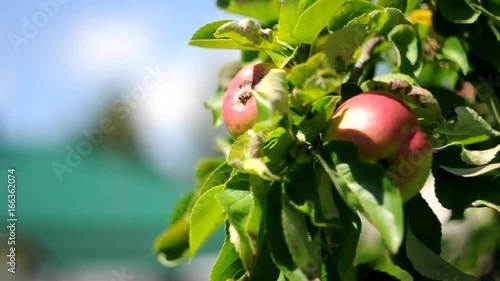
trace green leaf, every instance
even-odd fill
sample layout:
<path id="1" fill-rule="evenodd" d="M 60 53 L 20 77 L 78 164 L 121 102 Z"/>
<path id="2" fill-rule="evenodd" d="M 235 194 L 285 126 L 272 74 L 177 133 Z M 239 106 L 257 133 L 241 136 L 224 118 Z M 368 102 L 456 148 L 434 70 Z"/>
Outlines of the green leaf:
<path id="1" fill-rule="evenodd" d="M 407 217 L 407 225 L 413 232 L 420 242 L 426 245 L 431 251 L 437 255 L 440 255 L 441 251 L 441 240 L 442 236 L 441 223 L 434 212 L 424 198 L 419 193 L 406 203 L 405 204 L 405 213 Z"/>
<path id="2" fill-rule="evenodd" d="M 406 14 L 412 13 L 410 12 L 414 10 L 418 7 L 419 3 L 420 5 L 420 0 L 407 0 L 407 5 L 405 13 Z"/>
<path id="3" fill-rule="evenodd" d="M 298 14 L 299 15 L 300 15 L 313 4 L 317 0 L 300 0 L 297 12 Z"/>
<path id="4" fill-rule="evenodd" d="M 299 163 L 289 167 L 283 184 L 284 190 L 290 199 L 290 203 L 296 208 L 311 217 L 314 224 L 318 226 L 332 226 L 340 224 L 339 214 L 333 202 L 332 185 L 327 175 L 320 169 L 314 170 L 312 161 L 307 163 Z"/>
<path id="5" fill-rule="evenodd" d="M 468 1 L 444 0 L 436 0 L 437 7 L 439 11 L 443 16 L 446 20 L 456 23 L 472 23 L 476 21 L 480 14 L 480 12 L 476 12 L 468 3 Z"/>
<path id="6" fill-rule="evenodd" d="M 316 75 L 309 77 L 304 81 L 303 88 L 302 92 L 306 92 L 299 96 L 300 95 L 295 94 L 294 96 L 296 99 L 302 102 L 301 105 L 304 106 L 316 101 L 327 94 L 331 94 L 338 91 L 342 82 L 341 83 L 340 77 L 337 77 L 332 73 L 325 72 L 321 73 L 321 72 Z M 308 94 L 309 90 L 313 93 Z"/>
<path id="7" fill-rule="evenodd" d="M 192 209 L 189 225 L 189 235 L 190 255 L 192 260 L 198 250 L 215 232 L 225 220 L 224 210 L 222 208 L 217 202 L 215 196 L 225 189 L 224 183 L 207 191 L 197 199 Z"/>
<path id="8" fill-rule="evenodd" d="M 210 281 L 216 281 L 232 279 L 237 279 L 243 276 L 246 270 L 244 269 L 238 254 L 235 249 L 233 244 L 229 240 L 226 236 L 226 239 L 220 251 L 216 261 L 211 271 L 210 276 Z"/>
<path id="9" fill-rule="evenodd" d="M 498 67 L 500 63 L 500 52 L 493 52 L 490 50 L 496 50 L 500 48 L 499 32 L 498 25 L 490 24 L 484 24 L 484 21 L 477 21 L 472 24 L 455 25 L 459 34 L 468 34 L 468 37 L 462 37 L 462 40 L 466 41 L 469 51 L 481 59 L 493 63 Z"/>
<path id="10" fill-rule="evenodd" d="M 331 18 L 340 7 L 346 0 L 339 0 L 335 1 L 327 0 L 317 0 L 304 10 L 300 15 L 298 19 L 297 24 L 293 32 L 293 36 L 303 43 L 312 44 L 320 33 L 322 29 L 326 27 Z"/>
<path id="11" fill-rule="evenodd" d="M 426 88 L 443 88 L 448 90 L 453 91 L 459 79 L 459 69 L 454 64 L 443 66 L 441 61 L 433 60 L 431 61 L 424 61 L 422 68 L 419 73 L 417 79 L 418 84 Z"/>
<path id="12" fill-rule="evenodd" d="M 313 103 L 306 119 L 300 123 L 300 127 L 303 131 L 305 135 L 306 139 L 309 143 L 313 143 L 320 133 L 324 132 L 337 106 L 341 99 L 340 96 L 326 96 Z"/>
<path id="13" fill-rule="evenodd" d="M 349 22 L 348 26 L 361 24 L 366 25 L 369 30 L 377 35 L 382 36 L 388 34 L 392 29 L 394 27 L 401 24 L 409 24 L 403 12 L 398 9 L 392 8 L 385 8 L 382 10 L 374 10 L 368 13 L 358 17 L 354 19 Z"/>
<path id="14" fill-rule="evenodd" d="M 231 39 L 227 38 L 217 38 L 213 35 L 219 27 L 227 23 L 232 22 L 231 20 L 222 20 L 220 21 L 212 22 L 200 28 L 191 38 L 188 44 L 194 46 L 206 48 L 227 49 L 252 50 L 261 50 L 254 46 L 246 46 L 242 45 Z"/>
<path id="15" fill-rule="evenodd" d="M 378 0 L 376 4 L 385 7 L 390 7 L 398 9 L 402 11 L 403 12 L 405 12 L 407 8 L 407 0 Z"/>
<path id="16" fill-rule="evenodd" d="M 244 50 L 242 51 L 241 52 L 241 62 L 245 64 L 250 63 L 252 63 L 261 59 L 262 51 L 256 51 Z"/>
<path id="17" fill-rule="evenodd" d="M 494 164 L 484 165 L 479 167 L 467 168 L 455 168 L 443 166 L 439 166 L 450 173 L 463 177 L 475 177 L 489 172 L 495 170 L 500 169 L 500 163 L 496 163 Z"/>
<path id="18" fill-rule="evenodd" d="M 282 218 L 284 237 L 293 261 L 302 272 L 307 276 L 308 280 L 313 280 L 321 275 L 321 256 L 317 254 L 320 253 L 320 249 L 319 245 L 311 240 L 307 228 L 305 215 L 297 210 L 288 202 L 288 198 L 285 196 L 282 197 Z"/>
<path id="19" fill-rule="evenodd" d="M 358 151 L 353 143 L 341 141 L 332 141 L 322 151 L 321 155 L 316 153 L 315 156 L 328 174 L 339 192 L 349 206 L 354 210 L 359 211 L 377 228 L 389 250 L 394 253 L 398 251 L 403 239 L 403 217 L 402 200 L 399 191 L 393 184 L 381 165 L 363 162 L 359 160 Z"/>
<path id="20" fill-rule="evenodd" d="M 155 239 L 154 249 L 160 261 L 167 266 L 174 266 L 178 264 L 183 257 L 187 254 L 190 247 L 189 240 L 190 225 L 191 223 L 190 218 L 193 206 L 200 196 L 214 187 L 222 184 L 228 179 L 232 169 L 227 164 L 223 163 L 214 169 L 214 166 L 219 162 L 212 159 L 201 163 L 197 170 L 197 174 L 200 182 L 204 180 L 204 183 L 199 185 L 197 189 L 181 199 L 175 208 L 171 220 L 171 226 Z"/>
<path id="21" fill-rule="evenodd" d="M 480 199 L 489 202 L 495 205 L 500 205 L 500 193 L 498 189 L 500 185 L 500 171 L 496 170 L 474 177 L 463 177 L 455 175 L 439 167 L 444 166 L 458 168 L 470 168 L 475 166 L 466 163 L 462 159 L 463 150 L 461 146 L 453 145 L 441 149 L 434 153 L 433 162 L 433 167 L 432 172 L 435 179 L 435 189 L 436 195 L 442 206 L 453 211 L 454 214 L 462 214 L 466 208 L 473 207 L 473 203 Z"/>
<path id="22" fill-rule="evenodd" d="M 196 174 L 197 184 L 203 184 L 212 173 L 218 168 L 222 165 L 224 164 L 225 160 L 222 158 L 206 158 L 199 162 L 196 170 Z"/>
<path id="23" fill-rule="evenodd" d="M 432 251 L 416 237 L 412 229 L 408 227 L 407 230 L 405 247 L 407 252 L 408 257 L 416 270 L 425 277 L 435 280 L 453 280 L 460 281 L 477 280 L 473 277 L 460 271 L 452 265 L 448 263 Z"/>
<path id="24" fill-rule="evenodd" d="M 300 42 L 293 36 L 293 32 L 297 24 L 298 18 L 298 10 L 299 0 L 284 0 L 281 9 L 278 24 L 278 30 L 277 37 L 279 41 L 285 42 L 291 45 L 296 45 Z"/>
<path id="25" fill-rule="evenodd" d="M 281 172 L 281 168 L 283 161 L 287 159 L 290 153 L 290 149 L 294 144 L 294 140 L 290 132 L 286 129 L 282 127 L 278 127 L 267 134 L 263 150 L 264 154 L 264 160 L 267 164 L 271 171 L 275 174 Z"/>
<path id="26" fill-rule="evenodd" d="M 448 37 L 444 43 L 442 49 L 443 57 L 452 61 L 456 63 L 461 69 L 463 74 L 466 75 L 468 74 L 470 68 L 467 56 L 468 56 L 467 51 L 466 51 L 457 37 Z"/>
<path id="27" fill-rule="evenodd" d="M 353 280 L 348 277 L 343 279 L 340 275 L 333 260 L 333 251 L 327 247 L 324 247 L 321 249 L 322 253 L 322 265 L 321 276 L 322 274 L 321 280 L 327 281 L 344 280 Z M 321 239 L 326 241 L 326 238 L 323 232 L 322 235 Z"/>
<path id="28" fill-rule="evenodd" d="M 319 71 L 321 71 L 328 67 L 328 63 L 327 58 L 325 53 L 317 53 L 309 58 L 306 62 L 293 66 L 289 73 L 287 77 L 288 81 L 292 83 L 295 86 L 299 88 L 304 88 L 304 84 L 308 78 L 312 77 L 317 75 Z"/>
<path id="29" fill-rule="evenodd" d="M 253 206 L 254 199 L 253 194 L 249 189 L 249 182 L 242 180 L 230 185 L 227 185 L 226 189 L 216 195 L 216 199 L 223 208 L 230 224 L 235 229 L 240 241 L 240 254 L 244 267 L 248 272 L 252 268 L 254 261 L 254 253 L 250 236 L 247 232 L 247 225 Z"/>
<path id="30" fill-rule="evenodd" d="M 367 36 L 367 24 L 351 24 L 346 27 L 336 31 L 329 35 L 323 50 L 326 54 L 331 67 L 338 72 L 344 71 L 351 63 L 354 54 L 357 49 L 363 42 Z"/>
<path id="31" fill-rule="evenodd" d="M 464 147 L 462 147 L 461 159 L 468 165 L 472 165 L 479 166 L 488 164 L 493 161 L 500 162 L 500 144 L 492 148 L 484 150 L 469 150 Z"/>
<path id="32" fill-rule="evenodd" d="M 220 185 L 226 182 L 230 177 L 231 173 L 233 169 L 225 162 L 219 166 L 209 175 L 204 183 L 201 187 L 199 193 L 200 193 L 198 196 L 204 193 L 212 188 Z"/>
<path id="33" fill-rule="evenodd" d="M 468 4 L 477 12 L 479 12 L 484 15 L 488 17 L 493 22 L 497 24 L 497 25 L 500 24 L 500 11 L 498 7 L 500 7 L 500 3 L 493 3 L 497 0 L 491 0 L 493 1 L 488 1 L 485 3 L 473 3 L 472 1 L 468 1 Z M 485 7 L 483 6 L 488 6 L 491 5 L 491 7 L 487 7 L 493 10 L 489 10 Z M 496 4 L 496 7 L 493 6 Z"/>
<path id="34" fill-rule="evenodd" d="M 493 129 L 479 114 L 469 107 L 457 107 L 455 110 L 458 120 L 455 122 L 440 124 L 435 130 L 435 132 L 442 134 L 446 137 L 449 143 L 457 142 L 466 145 L 481 142 L 487 140 L 491 137 L 496 136 L 500 136 L 500 132 Z"/>
<path id="35" fill-rule="evenodd" d="M 328 27 L 329 31 L 332 32 L 336 31 L 344 27 L 352 20 L 358 17 L 370 12 L 374 10 L 382 10 L 382 7 L 374 4 L 372 2 L 360 0 L 351 0 L 353 1 L 348 1 L 343 4 L 340 8 L 334 15 L 329 22 Z"/>
<path id="36" fill-rule="evenodd" d="M 282 213 L 282 191 L 280 183 L 276 182 L 271 185 L 268 195 L 267 200 L 266 225 L 267 235 L 266 239 L 270 250 L 271 256 L 274 262 L 287 278 L 289 281 L 298 281 L 307 280 L 307 279 L 303 272 L 299 269 L 297 267 L 292 258 L 284 237 L 284 229 L 281 215 Z"/>
<path id="37" fill-rule="evenodd" d="M 281 3 L 280 0 L 261 0 L 257 1 L 253 0 L 217 0 L 217 7 L 225 10 L 228 12 L 254 18 L 266 23 L 270 23 L 275 21 L 278 19 L 280 10 Z"/>
<path id="38" fill-rule="evenodd" d="M 341 103 L 342 103 L 351 98 L 363 92 L 363 88 L 362 90 L 361 87 L 354 83 L 350 82 L 345 82 L 347 83 L 343 83 L 340 90 L 341 98 Z"/>
<path id="39" fill-rule="evenodd" d="M 263 243 L 258 251 L 258 255 L 256 259 L 255 264 L 252 270 L 249 274 L 251 280 L 257 281 L 266 280 L 277 280 L 279 276 L 280 271 L 274 263 L 271 257 L 269 247 L 265 235 L 263 237 Z"/>
<path id="40" fill-rule="evenodd" d="M 267 166 L 262 156 L 262 149 L 264 145 L 265 135 L 261 133 L 258 134 L 250 130 L 246 133 L 237 138 L 232 147 L 228 159 L 228 164 L 242 172 L 257 175 L 266 180 L 275 180 L 280 178 L 277 175 L 273 174 Z"/>
<path id="41" fill-rule="evenodd" d="M 397 26 L 389 33 L 389 37 L 392 42 L 394 42 L 400 58 L 398 66 L 400 72 L 412 76 L 421 68 L 422 55 L 421 46 L 417 35 L 412 26 L 403 24 Z"/>
<path id="42" fill-rule="evenodd" d="M 342 280 L 346 280 L 350 270 L 352 270 L 356 253 L 359 238 L 361 231 L 361 220 L 357 213 L 350 209 L 337 192 L 334 193 L 334 202 L 339 212 L 342 223 L 340 228 L 333 228 L 333 241 L 331 242 L 334 246 L 333 253 L 334 262 L 336 265 L 338 272 L 342 278 Z"/>
<path id="43" fill-rule="evenodd" d="M 413 78 L 408 75 L 400 73 L 388 73 L 390 74 L 386 74 L 374 77 L 373 80 L 375 81 L 386 82 L 390 82 L 396 80 L 402 80 L 406 82 L 411 86 L 418 86 L 414 78 Z"/>
<path id="44" fill-rule="evenodd" d="M 186 213 L 190 212 L 191 202 L 193 198 L 193 192 L 189 192 L 180 199 L 177 203 L 173 209 L 172 216 L 171 214 L 170 220 L 170 224 L 173 224 L 183 217 Z"/>
<path id="45" fill-rule="evenodd" d="M 269 192 L 269 182 L 265 181 L 260 178 L 256 176 L 250 176 L 250 189 L 253 194 L 254 201 L 252 209 L 246 225 L 246 231 L 250 238 L 252 248 L 254 251 L 257 250 L 260 241 L 258 239 L 261 232 L 261 222 L 263 215 L 265 212 L 268 190 Z"/>
<path id="46" fill-rule="evenodd" d="M 159 261 L 166 266 L 171 267 L 177 265 L 187 253 L 189 249 L 189 222 L 188 217 L 184 216 L 173 224 L 164 232 L 157 237 L 154 244 L 154 250 L 156 254 Z"/>
<path id="47" fill-rule="evenodd" d="M 275 127 L 279 121 L 288 110 L 288 89 L 287 85 L 286 72 L 280 69 L 272 69 L 260 82 L 257 90 L 252 92 L 252 93 L 256 100 L 257 104 L 259 118 L 259 122 L 253 126 L 254 131 L 258 132 Z"/>
<path id="48" fill-rule="evenodd" d="M 271 29 L 262 29 L 260 23 L 254 20 L 250 19 L 244 19 L 240 21 L 233 21 L 225 23 L 217 28 L 213 35 L 216 38 L 220 39 L 227 38 L 231 39 L 240 44 L 244 46 L 251 46 L 261 50 L 270 49 L 273 45 L 273 39 L 274 41 L 273 32 Z"/>

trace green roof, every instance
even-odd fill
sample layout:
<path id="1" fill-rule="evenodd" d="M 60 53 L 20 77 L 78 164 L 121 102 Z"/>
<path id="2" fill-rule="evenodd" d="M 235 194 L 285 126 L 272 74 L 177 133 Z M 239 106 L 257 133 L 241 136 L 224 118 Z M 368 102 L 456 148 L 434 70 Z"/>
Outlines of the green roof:
<path id="1" fill-rule="evenodd" d="M 72 167 L 66 162 L 67 152 L 64 148 L 56 149 L 44 149 L 0 148 L 0 166 L 6 175 L 8 168 L 16 168 L 17 233 L 18 239 L 25 238 L 40 246 L 42 253 L 48 255 L 43 258 L 44 262 L 57 267 L 72 266 L 82 262 L 100 259 L 137 259 L 151 266 L 161 268 L 152 252 L 153 239 L 167 226 L 169 216 L 176 201 L 191 188 L 190 183 L 181 182 L 177 179 L 157 173 L 140 158 L 108 149 L 95 149 L 87 156 L 83 156 L 80 163 Z M 218 237 L 216 241 L 206 246 L 205 251 L 216 251 L 220 246 Z M 0 192 L 0 198 L 6 198 L 7 191 L 4 187 Z M 6 203 L 1 204 L 2 214 L 7 214 Z M 61 173 L 62 164 L 67 166 L 66 172 Z M 62 181 L 58 177 L 54 167 L 59 171 Z"/>

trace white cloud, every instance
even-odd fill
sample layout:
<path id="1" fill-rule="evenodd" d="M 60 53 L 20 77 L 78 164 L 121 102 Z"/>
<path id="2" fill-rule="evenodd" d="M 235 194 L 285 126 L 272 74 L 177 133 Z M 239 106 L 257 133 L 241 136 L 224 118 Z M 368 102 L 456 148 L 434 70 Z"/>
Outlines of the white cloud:
<path id="1" fill-rule="evenodd" d="M 193 136 L 193 132 L 194 128 L 193 119 L 197 117 L 195 108 L 200 107 L 200 98 L 196 84 L 187 70 L 183 71 L 181 67 L 171 66 L 177 71 L 169 71 L 169 77 L 150 92 L 146 94 L 142 101 L 139 102 L 132 115 L 133 121 L 138 133 L 139 141 L 146 154 L 162 166 L 168 169 L 174 169 L 187 172 L 185 176 L 191 175 L 192 165 L 198 153 Z"/>
<path id="2" fill-rule="evenodd" d="M 152 52 L 154 44 L 154 37 L 153 29 L 143 22 L 136 21 L 130 18 L 112 16 L 102 17 L 94 15 L 90 15 L 84 20 L 78 21 L 75 25 L 72 31 L 72 35 L 66 43 L 65 58 L 67 63 L 72 71 L 76 71 L 78 75 L 97 77 L 104 75 L 111 75 L 132 67 L 140 68 L 149 57 Z"/>
<path id="3" fill-rule="evenodd" d="M 168 80 L 158 85 L 154 90 L 147 94 L 143 101 L 140 103 L 137 111 L 138 117 L 144 128 L 149 126 L 158 128 L 167 129 L 166 127 L 176 127 L 192 117 L 192 111 L 195 105 L 196 99 L 196 87 L 193 83 L 193 79 L 189 77 L 188 73 L 171 72 Z"/>

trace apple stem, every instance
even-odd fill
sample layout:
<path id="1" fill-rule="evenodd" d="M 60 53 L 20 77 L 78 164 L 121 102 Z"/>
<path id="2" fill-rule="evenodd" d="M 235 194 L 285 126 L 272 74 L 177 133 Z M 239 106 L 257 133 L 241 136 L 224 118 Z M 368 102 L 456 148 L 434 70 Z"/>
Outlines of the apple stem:
<path id="1" fill-rule="evenodd" d="M 378 36 L 372 38 L 367 41 L 363 47 L 360 55 L 355 64 L 350 76 L 349 81 L 350 82 L 357 83 L 360 77 L 365 64 L 370 58 L 373 51 L 375 47 L 383 41 L 383 37 Z"/>

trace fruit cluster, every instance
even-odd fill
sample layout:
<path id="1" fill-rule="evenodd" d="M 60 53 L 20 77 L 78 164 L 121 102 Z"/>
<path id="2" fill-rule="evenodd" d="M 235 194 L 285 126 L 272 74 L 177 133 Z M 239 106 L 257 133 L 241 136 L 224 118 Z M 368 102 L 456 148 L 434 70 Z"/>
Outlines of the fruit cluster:
<path id="1" fill-rule="evenodd" d="M 372 91 L 359 94 L 347 100 L 337 109 L 332 117 L 329 125 L 322 135 L 325 144 L 333 140 L 349 141 L 355 144 L 359 150 L 361 159 L 365 161 L 381 163 L 386 169 L 388 174 L 400 191 L 404 201 L 409 200 L 421 190 L 429 174 L 432 162 L 432 151 L 431 146 L 420 126 L 416 116 L 405 103 L 389 93 Z M 248 131 L 258 120 L 258 113 L 257 102 L 251 92 L 259 90 L 259 84 L 263 77 L 273 68 L 272 64 L 266 63 L 255 63 L 244 66 L 231 81 L 223 97 L 222 116 L 228 132 L 236 138 Z"/>

